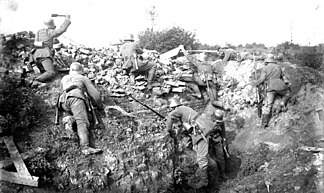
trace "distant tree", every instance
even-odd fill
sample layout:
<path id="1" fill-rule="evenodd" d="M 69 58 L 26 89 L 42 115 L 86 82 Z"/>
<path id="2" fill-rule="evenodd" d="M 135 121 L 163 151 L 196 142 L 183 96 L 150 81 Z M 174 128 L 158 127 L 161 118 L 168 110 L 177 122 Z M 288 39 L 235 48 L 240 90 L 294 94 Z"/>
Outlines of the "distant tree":
<path id="1" fill-rule="evenodd" d="M 138 37 L 139 39 L 139 45 L 144 48 L 146 49 L 155 50 L 161 53 L 163 53 L 175 48 L 179 46 L 180 45 L 184 45 L 186 49 L 190 50 L 193 49 L 197 49 L 199 45 L 199 43 L 197 39 L 196 38 L 196 34 L 192 32 L 186 30 L 179 27 L 172 27 L 171 29 L 167 29 L 160 31 L 153 31 L 149 29 L 147 29 L 144 31 L 139 33 Z"/>

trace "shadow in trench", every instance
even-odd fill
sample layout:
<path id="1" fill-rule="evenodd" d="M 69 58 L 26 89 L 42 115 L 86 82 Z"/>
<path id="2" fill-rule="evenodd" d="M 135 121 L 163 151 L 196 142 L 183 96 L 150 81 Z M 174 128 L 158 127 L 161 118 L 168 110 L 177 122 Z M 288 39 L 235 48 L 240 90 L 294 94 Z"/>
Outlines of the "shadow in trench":
<path id="1" fill-rule="evenodd" d="M 226 175 L 231 179 L 235 178 L 237 175 L 240 169 L 241 163 L 242 162 L 241 159 L 234 155 L 231 155 L 230 158 L 226 158 Z"/>

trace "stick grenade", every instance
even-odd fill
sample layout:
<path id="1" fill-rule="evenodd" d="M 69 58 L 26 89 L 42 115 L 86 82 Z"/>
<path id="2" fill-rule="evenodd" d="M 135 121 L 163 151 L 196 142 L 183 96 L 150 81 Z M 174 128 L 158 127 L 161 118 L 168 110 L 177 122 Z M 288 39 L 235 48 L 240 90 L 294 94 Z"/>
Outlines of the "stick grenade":
<path id="1" fill-rule="evenodd" d="M 66 15 L 55 14 L 51 14 L 51 17 L 65 17 Z"/>

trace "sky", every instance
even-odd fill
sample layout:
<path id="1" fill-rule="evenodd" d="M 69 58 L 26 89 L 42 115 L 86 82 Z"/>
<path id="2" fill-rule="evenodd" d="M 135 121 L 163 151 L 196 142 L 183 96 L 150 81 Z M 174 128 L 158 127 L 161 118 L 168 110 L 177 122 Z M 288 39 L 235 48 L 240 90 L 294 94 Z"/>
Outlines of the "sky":
<path id="1" fill-rule="evenodd" d="M 235 45 L 250 43 L 262 43 L 270 47 L 287 41 L 303 45 L 316 45 L 324 42 L 324 0 L 0 0 L 0 33 L 8 34 L 23 31 L 31 31 L 35 32 L 44 27 L 43 23 L 52 13 L 63 14 L 70 14 L 72 23 L 65 34 L 59 37 L 60 42 L 70 42 L 91 47 L 106 47 L 131 34 L 135 35 L 151 27 L 149 11 L 155 5 L 156 15 L 154 30 L 164 30 L 176 26 L 195 33 L 200 43 L 212 45 L 223 45 L 227 43 Z M 63 18 L 54 18 L 56 25 L 60 26 L 63 22 Z"/>

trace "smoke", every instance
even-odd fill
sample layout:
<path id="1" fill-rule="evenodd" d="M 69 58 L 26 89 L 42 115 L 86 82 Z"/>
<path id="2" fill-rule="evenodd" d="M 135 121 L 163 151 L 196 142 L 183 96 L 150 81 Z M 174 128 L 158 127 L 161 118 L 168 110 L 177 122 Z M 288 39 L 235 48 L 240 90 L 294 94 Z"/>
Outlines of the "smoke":
<path id="1" fill-rule="evenodd" d="M 18 1 L 20 0 L 0 0 L 0 33 L 11 33 L 14 26 L 12 24 L 13 17 L 15 16 L 17 10 L 18 10 L 19 5 Z"/>
<path id="2" fill-rule="evenodd" d="M 14 12 L 18 9 L 18 2 L 15 0 L 9 0 L 7 6 L 8 9 Z"/>

